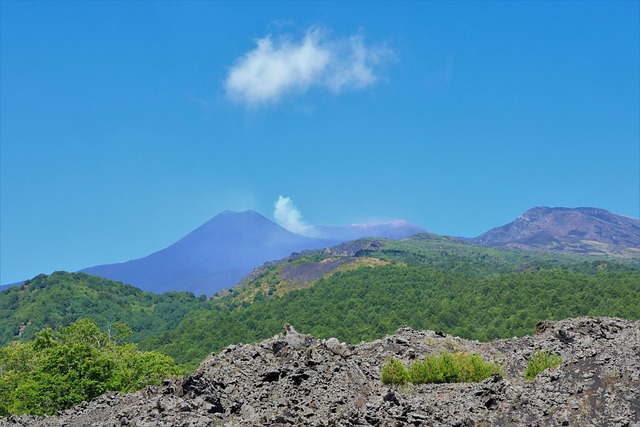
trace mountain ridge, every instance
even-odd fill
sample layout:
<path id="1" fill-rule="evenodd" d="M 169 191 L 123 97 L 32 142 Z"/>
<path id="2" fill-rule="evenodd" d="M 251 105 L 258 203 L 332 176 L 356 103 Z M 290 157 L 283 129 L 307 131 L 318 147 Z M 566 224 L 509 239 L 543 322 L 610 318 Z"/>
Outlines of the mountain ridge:
<path id="1" fill-rule="evenodd" d="M 482 246 L 509 247 L 531 250 L 562 251 L 574 253 L 636 257 L 640 255 L 640 220 L 610 212 L 601 208 L 584 207 L 574 208 L 537 206 L 527 211 L 508 224 L 494 228 L 472 239 L 467 239 L 470 243 Z"/>
<path id="2" fill-rule="evenodd" d="M 121 263 L 101 265 L 87 268 L 80 271 L 131 284 L 156 293 L 177 290 L 209 295 L 234 284 L 256 265 L 269 259 L 277 259 L 296 251 L 330 245 L 332 241 L 307 237 L 293 233 L 274 223 L 255 211 L 248 210 L 243 212 L 223 211 L 171 245 L 145 257 Z"/>
<path id="3" fill-rule="evenodd" d="M 237 212 L 225 210 L 169 246 L 144 257 L 120 263 L 94 266 L 80 271 L 134 285 L 144 290 L 159 293 L 170 291 L 184 291 L 209 295 L 236 284 L 255 267 L 267 261 L 280 259 L 298 251 L 329 247 L 348 240 L 354 236 L 368 235 L 401 238 L 424 229 L 403 220 L 384 223 L 362 224 L 340 227 L 318 227 L 318 237 L 305 236 L 290 231 L 252 210 Z"/>
<path id="4" fill-rule="evenodd" d="M 268 261 L 279 260 L 291 254 L 305 250 L 324 248 L 366 237 L 400 239 L 427 232 L 423 228 L 404 220 L 349 225 L 340 227 L 316 226 L 307 227 L 309 236 L 293 233 L 254 211 L 236 212 L 225 210 L 170 245 L 146 256 L 120 263 L 98 265 L 86 268 L 81 271 L 137 286 L 144 290 L 159 293 L 176 290 L 208 295 L 233 286 L 255 268 Z M 457 238 L 462 241 L 480 246 L 512 248 L 528 250 L 620 257 L 640 257 L 640 220 L 597 208 L 551 208 L 539 206 L 530 209 L 508 224 L 494 228 L 474 238 Z M 2 289 L 22 283 L 1 286 Z"/>

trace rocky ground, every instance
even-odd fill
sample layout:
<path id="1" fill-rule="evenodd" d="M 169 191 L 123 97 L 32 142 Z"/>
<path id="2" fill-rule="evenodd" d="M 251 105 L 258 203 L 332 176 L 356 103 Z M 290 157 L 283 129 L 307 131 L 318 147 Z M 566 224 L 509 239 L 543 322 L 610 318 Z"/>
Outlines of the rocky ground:
<path id="1" fill-rule="evenodd" d="M 128 395 L 108 394 L 52 417 L 15 416 L 0 421 L 1 426 L 288 426 L 440 426 L 640 426 L 640 323 L 611 318 L 579 318 L 553 322 L 540 322 L 535 336 L 484 343 L 464 340 L 434 331 L 420 331 L 404 328 L 380 340 L 349 347 L 334 339 L 322 340 L 298 333 L 287 324 L 283 333 L 258 344 L 230 346 L 217 355 L 210 355 L 193 374 L 182 379 L 167 380 L 161 385 Z M 486 359 L 499 361 L 504 367 L 505 375 L 492 377 L 480 383 L 458 384 L 387 386 L 380 382 L 381 367 L 392 354 L 408 363 L 411 359 L 444 349 L 451 351 L 477 352 Z M 537 348 L 560 353 L 563 363 L 558 369 L 545 371 L 532 381 L 522 380 L 527 361 Z"/>

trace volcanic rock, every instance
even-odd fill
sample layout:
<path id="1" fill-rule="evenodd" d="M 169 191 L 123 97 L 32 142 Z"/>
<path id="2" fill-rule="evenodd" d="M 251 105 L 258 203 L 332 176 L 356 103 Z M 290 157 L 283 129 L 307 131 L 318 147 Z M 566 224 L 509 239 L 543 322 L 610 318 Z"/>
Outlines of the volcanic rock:
<path id="1" fill-rule="evenodd" d="M 640 323 L 614 318 L 584 317 L 538 324 L 536 335 L 486 343 L 465 340 L 440 333 L 401 328 L 395 334 L 373 342 L 350 346 L 333 339 L 324 340 L 298 333 L 289 325 L 285 325 L 285 332 L 258 344 L 234 345 L 206 358 L 194 373 L 181 379 L 167 379 L 162 385 L 126 395 L 111 393 L 51 417 L 15 416 L 0 421 L 0 425 L 13 426 L 302 426 L 556 426 L 638 426 L 640 422 Z M 393 386 L 383 384 L 380 379 L 382 365 L 393 355 L 408 364 L 412 359 L 443 351 L 479 353 L 485 360 L 495 360 L 503 366 L 504 375 L 494 375 L 479 383 L 436 384 Z M 530 356 L 539 349 L 559 354 L 562 359 L 561 367 L 542 372 L 534 380 L 524 381 L 523 374 Z"/>

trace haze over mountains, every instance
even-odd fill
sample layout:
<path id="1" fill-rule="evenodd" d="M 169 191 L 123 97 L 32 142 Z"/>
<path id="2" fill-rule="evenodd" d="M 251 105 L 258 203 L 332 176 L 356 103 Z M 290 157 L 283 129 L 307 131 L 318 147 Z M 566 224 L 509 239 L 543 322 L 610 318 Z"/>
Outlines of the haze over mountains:
<path id="1" fill-rule="evenodd" d="M 347 226 L 338 227 L 322 226 L 315 226 L 309 227 L 310 231 L 314 235 L 343 242 L 365 237 L 373 237 L 395 239 L 399 239 L 426 232 L 426 230 L 405 220 L 396 220 L 387 222 L 376 222 L 360 224 L 354 224 Z"/>
<path id="2" fill-rule="evenodd" d="M 217 291 L 233 285 L 254 267 L 270 259 L 277 259 L 285 256 L 294 251 L 331 245 L 334 241 L 311 238 L 292 233 L 252 211 L 238 213 L 224 211 L 173 244 L 166 248 L 142 258 L 122 263 L 94 266 L 81 271 L 134 285 L 142 289 L 158 293 L 176 290 L 190 291 L 197 295 L 202 294 L 209 295 Z"/>
<path id="3" fill-rule="evenodd" d="M 307 228 L 308 234 L 316 237 L 303 236 L 289 231 L 254 211 L 236 212 L 224 211 L 170 246 L 145 257 L 121 263 L 94 266 L 81 270 L 87 273 L 133 285 L 147 291 L 158 293 L 178 290 L 192 292 L 196 295 L 210 295 L 235 285 L 255 268 L 268 261 L 279 260 L 301 250 L 325 248 L 364 237 L 399 239 L 426 232 L 423 228 L 403 220 L 336 227 L 316 226 Z M 493 229 L 477 237 L 463 239 L 473 245 L 610 256 L 640 257 L 640 220 L 619 215 L 598 208 L 560 208 L 534 207 L 510 223 Z"/>

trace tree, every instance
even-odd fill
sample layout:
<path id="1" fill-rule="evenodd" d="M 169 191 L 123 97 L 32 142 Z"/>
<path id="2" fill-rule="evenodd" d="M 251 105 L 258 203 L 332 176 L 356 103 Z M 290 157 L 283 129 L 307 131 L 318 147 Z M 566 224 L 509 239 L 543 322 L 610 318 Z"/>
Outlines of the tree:
<path id="1" fill-rule="evenodd" d="M 0 349 L 0 416 L 23 413 L 38 414 L 50 414 L 73 406 L 85 400 L 90 400 L 107 391 L 131 392 L 149 385 L 158 384 L 166 377 L 183 374 L 170 357 L 154 352 L 140 352 L 136 344 L 116 342 L 131 332 L 124 324 L 114 324 L 110 332 L 102 332 L 91 319 L 81 319 L 61 329 L 55 337 L 51 329 L 45 329 L 37 333 L 34 340 L 26 343 L 13 342 Z"/>

